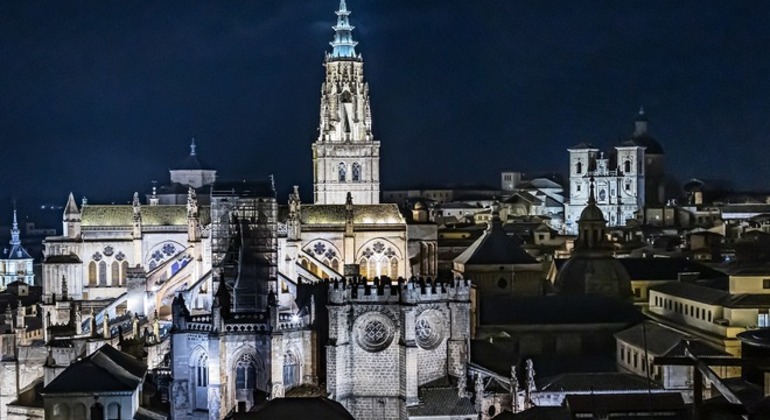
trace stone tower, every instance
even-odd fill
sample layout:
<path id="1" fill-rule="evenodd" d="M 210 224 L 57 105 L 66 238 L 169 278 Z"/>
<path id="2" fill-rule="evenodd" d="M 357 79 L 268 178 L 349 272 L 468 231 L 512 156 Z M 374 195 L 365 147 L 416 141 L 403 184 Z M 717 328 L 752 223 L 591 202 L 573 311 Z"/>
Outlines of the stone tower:
<path id="1" fill-rule="evenodd" d="M 407 407 L 420 405 L 418 388 L 432 381 L 450 376 L 456 379 L 466 375 L 465 368 L 468 361 L 467 341 L 470 336 L 470 283 L 466 280 L 454 280 L 446 282 L 417 279 L 394 282 L 386 277 L 373 283 L 337 281 L 329 285 L 329 343 L 327 347 L 327 391 L 332 398 L 339 402 L 357 419 L 407 419 Z"/>
<path id="2" fill-rule="evenodd" d="M 332 52 L 326 55 L 324 64 L 326 76 L 321 89 L 319 136 L 312 148 L 313 156 L 314 204 L 345 204 L 349 192 L 356 204 L 379 204 L 379 153 L 380 143 L 373 138 L 368 84 L 364 81 L 362 56 L 355 52 L 356 41 L 351 37 L 354 27 L 349 24 L 349 13 L 345 0 L 341 0 L 337 16 L 337 25 L 333 26 L 335 34 L 332 43 Z"/>

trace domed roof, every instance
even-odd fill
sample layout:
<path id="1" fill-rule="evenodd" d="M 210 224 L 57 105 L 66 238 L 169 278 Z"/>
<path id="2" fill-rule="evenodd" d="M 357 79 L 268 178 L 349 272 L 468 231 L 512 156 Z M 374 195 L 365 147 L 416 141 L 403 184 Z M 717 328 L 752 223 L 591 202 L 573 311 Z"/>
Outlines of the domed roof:
<path id="1" fill-rule="evenodd" d="M 606 221 L 603 213 L 595 203 L 589 202 L 589 204 L 585 207 L 580 216 L 579 221 L 583 222 L 602 221 Z"/>
<path id="2" fill-rule="evenodd" d="M 664 153 L 661 145 L 656 139 L 646 133 L 641 135 L 635 136 L 631 139 L 637 146 L 645 147 L 645 155 L 663 155 Z"/>
<path id="3" fill-rule="evenodd" d="M 578 253 L 568 260 L 559 272 L 554 284 L 554 290 L 561 295 L 600 295 L 624 299 L 628 299 L 632 297 L 630 275 L 621 263 L 609 255 L 594 255 Z"/>
<path id="4" fill-rule="evenodd" d="M 648 133 L 648 122 L 643 108 L 640 108 L 635 124 L 635 130 L 630 141 L 637 146 L 645 147 L 645 155 L 663 155 L 664 153 L 662 147 L 659 142 Z"/>

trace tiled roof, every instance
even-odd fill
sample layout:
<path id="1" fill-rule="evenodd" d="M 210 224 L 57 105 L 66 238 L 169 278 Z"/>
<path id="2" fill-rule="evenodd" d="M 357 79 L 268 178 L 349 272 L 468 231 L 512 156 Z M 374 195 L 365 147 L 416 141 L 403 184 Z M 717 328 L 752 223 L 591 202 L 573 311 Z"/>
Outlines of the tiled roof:
<path id="1" fill-rule="evenodd" d="M 600 295 L 575 295 L 561 296 L 554 296 L 518 298 L 505 296 L 487 297 L 481 306 L 479 315 L 480 325 L 538 325 L 608 323 L 634 323 L 639 322 L 644 318 L 638 309 L 631 303 Z"/>
<path id="2" fill-rule="evenodd" d="M 540 388 L 541 392 L 558 392 L 573 393 L 596 392 L 619 391 L 644 391 L 650 389 L 661 389 L 661 385 L 654 383 L 650 383 L 646 379 L 636 375 L 616 372 L 602 372 L 600 373 L 568 373 L 549 378 L 542 383 Z"/>
<path id="3" fill-rule="evenodd" d="M 353 224 L 405 224 L 405 220 L 399 210 L 397 204 L 374 204 L 370 205 L 353 205 Z M 346 222 L 346 205 L 302 205 L 301 210 L 302 223 L 313 225 L 344 225 Z"/>
<path id="4" fill-rule="evenodd" d="M 137 389 L 142 382 L 147 369 L 146 366 L 131 356 L 120 351 L 108 345 L 104 345 L 89 356 L 72 364 L 44 388 L 43 392 L 47 394 L 92 392 L 97 393 L 115 391 L 132 391 Z"/>
<path id="5" fill-rule="evenodd" d="M 632 345 L 638 348 L 646 348 L 649 353 L 654 356 L 684 356 L 685 340 L 689 341 L 690 350 L 698 356 L 718 356 L 730 357 L 730 354 L 720 351 L 686 335 L 651 321 L 646 321 L 630 328 L 615 334 L 616 339 Z"/>
<path id="6" fill-rule="evenodd" d="M 506 264 L 533 264 L 538 262 L 522 248 L 517 240 L 508 236 L 499 221 L 493 220 L 489 229 L 466 250 L 457 257 L 453 262 L 469 265 Z"/>
<path id="7" fill-rule="evenodd" d="M 681 393 L 677 392 L 668 392 L 666 393 L 655 393 L 651 394 L 645 393 L 610 395 L 603 395 L 599 398 L 593 395 L 568 395 L 566 398 L 566 405 L 573 415 L 580 413 L 593 413 L 600 412 L 610 416 L 607 418 L 614 418 L 611 414 L 618 413 L 640 413 L 649 414 L 649 411 L 663 412 L 677 411 L 684 412 L 685 406 Z"/>
<path id="8" fill-rule="evenodd" d="M 106 227 L 133 226 L 133 207 L 129 205 L 88 205 L 82 207 L 82 217 L 81 226 L 86 227 Z M 142 226 L 183 226 L 187 224 L 187 210 L 186 205 L 159 205 L 155 206 L 143 205 L 141 208 Z M 208 224 L 210 220 L 209 206 L 199 206 L 199 217 L 202 224 Z"/>
<path id="9" fill-rule="evenodd" d="M 419 405 L 408 407 L 407 410 L 410 418 L 419 417 L 433 417 L 437 416 L 448 417 L 463 416 L 475 416 L 476 412 L 469 398 L 460 398 L 456 388 L 450 385 L 446 378 L 442 378 L 425 385 L 419 388 L 420 401 Z"/>
<path id="10" fill-rule="evenodd" d="M 77 255 L 71 254 L 65 255 L 54 255 L 46 256 L 45 261 L 46 264 L 77 264 L 82 263 L 81 259 Z"/>
<path id="11" fill-rule="evenodd" d="M 703 286 L 680 282 L 669 282 L 664 284 L 653 286 L 649 290 L 669 295 L 691 300 L 707 304 L 716 305 L 722 304 L 730 296 L 728 292 Z"/>
<path id="12" fill-rule="evenodd" d="M 277 398 L 268 401 L 251 413 L 237 413 L 233 415 L 233 420 L 248 419 L 271 419 L 304 420 L 310 419 L 315 420 L 344 420 L 348 419 L 353 420 L 353 416 L 338 402 L 322 397 L 309 398 L 289 397 Z"/>

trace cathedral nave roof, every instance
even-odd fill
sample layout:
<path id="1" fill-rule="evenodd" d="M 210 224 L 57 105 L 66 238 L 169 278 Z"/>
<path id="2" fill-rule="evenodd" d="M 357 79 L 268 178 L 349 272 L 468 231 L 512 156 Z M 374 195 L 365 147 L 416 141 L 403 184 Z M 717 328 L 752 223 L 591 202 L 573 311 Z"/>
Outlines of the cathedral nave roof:
<path id="1" fill-rule="evenodd" d="M 405 224 L 405 220 L 398 208 L 397 204 L 372 204 L 368 205 L 353 205 L 353 224 Z M 303 224 L 344 225 L 346 222 L 346 205 L 302 205 L 301 210 L 301 220 Z"/>
<path id="2" fill-rule="evenodd" d="M 82 207 L 82 227 L 133 226 L 134 209 L 132 205 L 94 205 L 88 204 Z M 187 205 L 159 205 L 153 206 L 145 205 L 141 207 L 142 226 L 187 226 Z M 202 225 L 210 224 L 210 207 L 199 206 L 199 217 Z"/>

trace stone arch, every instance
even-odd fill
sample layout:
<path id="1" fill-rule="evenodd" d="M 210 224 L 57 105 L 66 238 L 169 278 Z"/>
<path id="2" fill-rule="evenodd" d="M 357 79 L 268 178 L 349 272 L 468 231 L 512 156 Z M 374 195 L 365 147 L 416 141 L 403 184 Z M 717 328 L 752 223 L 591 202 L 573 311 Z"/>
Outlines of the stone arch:
<path id="1" fill-rule="evenodd" d="M 192 389 L 193 402 L 195 409 L 208 409 L 208 384 L 209 380 L 208 361 L 208 353 L 200 344 L 191 352 L 189 360 L 190 372 L 189 384 Z"/>
<path id="2" fill-rule="evenodd" d="M 296 346 L 291 346 L 285 349 L 282 362 L 283 364 L 283 383 L 285 390 L 298 386 L 302 383 L 302 370 L 303 366 L 302 361 L 302 354 Z"/>
<path id="3" fill-rule="evenodd" d="M 400 275 L 400 271 L 403 260 L 402 252 L 397 246 L 387 239 L 381 238 L 374 238 L 363 244 L 358 250 L 356 260 L 359 264 L 360 272 L 363 277 L 371 278 L 385 276 L 397 279 Z"/>

